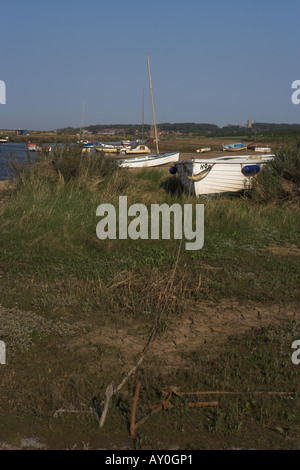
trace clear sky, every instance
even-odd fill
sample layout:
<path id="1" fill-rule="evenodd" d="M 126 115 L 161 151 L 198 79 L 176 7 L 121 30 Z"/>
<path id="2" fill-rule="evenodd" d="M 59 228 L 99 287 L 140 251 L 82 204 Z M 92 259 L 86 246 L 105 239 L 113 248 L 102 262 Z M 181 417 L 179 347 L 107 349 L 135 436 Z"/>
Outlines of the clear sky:
<path id="1" fill-rule="evenodd" d="M 300 0 L 154 0 L 150 1 L 136 0 L 2 0 L 0 6 L 1 17 L 0 34 L 1 53 L 0 78 L 6 85 L 6 104 L 0 104 L 0 128 L 18 128 L 47 130 L 70 126 L 79 127 L 82 119 L 82 106 L 85 101 L 85 125 L 124 123 L 140 124 L 142 120 L 142 104 L 143 88 L 145 106 L 144 119 L 146 123 L 152 123 L 152 114 L 147 67 L 147 52 L 149 53 L 156 122 L 205 122 L 220 125 L 246 123 L 247 119 L 259 122 L 300 123 L 300 106 L 291 104 L 292 82 L 300 79 Z"/>

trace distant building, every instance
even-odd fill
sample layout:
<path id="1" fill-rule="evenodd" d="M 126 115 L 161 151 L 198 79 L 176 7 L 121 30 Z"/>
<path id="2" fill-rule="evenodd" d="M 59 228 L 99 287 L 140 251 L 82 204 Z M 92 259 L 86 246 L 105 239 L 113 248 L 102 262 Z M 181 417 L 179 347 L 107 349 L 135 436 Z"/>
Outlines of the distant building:
<path id="1" fill-rule="evenodd" d="M 249 129 L 253 128 L 252 127 L 252 122 L 249 118 L 249 120 L 247 120 L 247 126 L 245 126 Z"/>
<path id="2" fill-rule="evenodd" d="M 170 133 L 170 131 L 163 130 L 159 132 L 159 135 L 169 135 Z"/>

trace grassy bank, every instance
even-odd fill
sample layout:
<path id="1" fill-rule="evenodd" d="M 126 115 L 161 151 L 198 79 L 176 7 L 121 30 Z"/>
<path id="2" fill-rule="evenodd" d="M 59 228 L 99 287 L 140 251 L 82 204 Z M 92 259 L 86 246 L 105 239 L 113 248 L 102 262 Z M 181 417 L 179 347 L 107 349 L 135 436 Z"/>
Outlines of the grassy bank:
<path id="1" fill-rule="evenodd" d="M 234 446 L 268 448 L 296 448 L 299 444 L 299 371 L 291 361 L 291 343 L 299 337 L 299 287 L 300 223 L 297 194 L 266 198 L 266 182 L 261 179 L 255 195 L 236 198 L 220 198 L 196 201 L 205 205 L 205 243 L 202 250 L 188 252 L 182 247 L 174 279 L 173 275 L 179 240 L 99 240 L 96 235 L 96 209 L 101 202 L 117 205 L 119 196 L 127 195 L 129 205 L 143 202 L 149 209 L 151 204 L 196 203 L 180 191 L 175 177 L 170 177 L 167 170 L 151 169 L 135 171 L 116 168 L 101 156 L 88 156 L 69 148 L 50 156 L 42 156 L 36 164 L 29 161 L 25 167 L 13 166 L 18 181 L 1 194 L 0 218 L 1 234 L 0 267 L 1 322 L 0 338 L 7 343 L 8 363 L 3 368 L 0 387 L 3 424 L 0 428 L 0 440 L 19 446 L 16 433 L 40 435 L 52 448 L 82 446 L 115 448 L 165 448 L 173 445 L 182 448 L 218 448 Z M 173 409 L 152 415 L 139 430 L 135 439 L 130 439 L 129 426 L 132 399 L 138 377 L 142 383 L 137 419 L 148 413 L 144 406 L 161 402 L 162 392 L 172 385 L 182 392 L 209 391 L 229 391 L 237 394 L 218 396 L 219 408 L 189 408 L 183 397 L 172 395 Z M 110 380 L 117 385 L 128 372 L 140 354 L 158 317 L 163 310 L 157 338 L 139 370 L 113 400 L 105 427 L 99 430 L 91 408 L 98 408 Z M 293 395 L 267 395 L 271 391 L 293 392 Z M 54 416 L 58 409 L 78 411 Z M 196 395 L 188 397 L 188 401 L 199 401 Z M 251 393 L 259 390 L 265 393 L 257 396 Z"/>

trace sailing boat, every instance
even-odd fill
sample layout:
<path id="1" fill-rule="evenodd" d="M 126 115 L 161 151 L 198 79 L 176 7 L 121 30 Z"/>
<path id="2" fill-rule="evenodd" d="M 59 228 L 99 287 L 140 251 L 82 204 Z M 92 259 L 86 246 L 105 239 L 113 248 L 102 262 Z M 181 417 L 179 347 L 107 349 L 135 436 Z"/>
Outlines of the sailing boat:
<path id="1" fill-rule="evenodd" d="M 150 69 L 149 58 L 149 54 L 147 54 L 147 59 L 149 79 L 152 106 L 153 116 L 153 121 L 155 133 L 156 149 L 156 154 L 154 155 L 138 156 L 120 160 L 118 162 L 120 167 L 138 168 L 145 167 L 154 167 L 176 162 L 179 160 L 179 152 L 159 154 L 158 141 L 156 124 L 155 117 L 153 99 L 153 95 L 151 78 Z"/>
<path id="2" fill-rule="evenodd" d="M 256 120 L 254 123 L 254 131 L 255 129 L 254 136 L 254 143 L 248 145 L 247 148 L 248 149 L 254 150 L 255 152 L 262 153 L 271 153 L 271 148 L 269 147 L 257 147 L 257 137 Z"/>
<path id="3" fill-rule="evenodd" d="M 84 124 L 84 108 L 85 104 L 83 101 L 82 110 L 82 117 L 81 122 L 79 135 L 79 139 L 78 143 L 83 143 L 82 137 Z"/>
<path id="4" fill-rule="evenodd" d="M 83 138 L 84 122 L 84 118 L 85 102 L 83 102 L 82 111 L 82 117 L 80 129 L 79 140 L 77 143 L 83 145 L 83 151 L 90 151 L 94 146 L 95 145 L 91 142 L 86 140 L 84 142 Z"/>

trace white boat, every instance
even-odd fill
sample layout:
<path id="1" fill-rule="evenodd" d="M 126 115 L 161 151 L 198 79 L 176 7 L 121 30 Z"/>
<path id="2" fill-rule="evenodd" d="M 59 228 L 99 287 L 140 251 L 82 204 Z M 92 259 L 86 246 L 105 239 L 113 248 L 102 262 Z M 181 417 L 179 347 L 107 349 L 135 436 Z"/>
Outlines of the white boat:
<path id="1" fill-rule="evenodd" d="M 137 145 L 136 147 L 132 148 L 126 148 L 125 150 L 125 154 L 150 154 L 150 148 L 145 145 Z"/>
<path id="2" fill-rule="evenodd" d="M 179 152 L 177 152 L 162 154 L 159 153 L 158 142 L 158 138 L 155 117 L 153 99 L 152 84 L 151 79 L 149 59 L 149 55 L 147 53 L 147 59 L 149 79 L 152 106 L 154 127 L 155 134 L 156 150 L 156 155 L 150 155 L 133 157 L 126 159 L 119 160 L 118 163 L 120 167 L 135 168 L 154 167 L 177 162 L 179 159 Z"/>
<path id="3" fill-rule="evenodd" d="M 51 146 L 43 145 L 39 145 L 32 143 L 28 143 L 27 146 L 27 150 L 31 152 L 40 152 L 44 151 L 47 152 L 51 152 Z"/>
<path id="4" fill-rule="evenodd" d="M 131 141 L 129 140 L 123 140 L 125 141 L 121 141 L 121 143 L 124 147 L 131 148 Z"/>
<path id="5" fill-rule="evenodd" d="M 9 138 L 7 137 L 5 138 L 1 138 L 0 140 L 0 144 L 6 144 L 9 140 Z"/>
<path id="6" fill-rule="evenodd" d="M 172 163 L 178 162 L 179 158 L 179 152 L 172 152 L 174 153 L 169 153 L 157 155 L 150 155 L 133 157 L 126 159 L 119 160 L 118 163 L 120 167 L 134 168 L 153 167 L 164 165 Z"/>
<path id="7" fill-rule="evenodd" d="M 98 152 L 111 153 L 119 153 L 126 150 L 126 147 L 118 145 L 100 144 L 101 145 L 94 146 L 94 150 Z"/>
<path id="8" fill-rule="evenodd" d="M 170 169 L 171 174 L 178 173 L 181 184 L 188 192 L 197 196 L 241 192 L 252 188 L 253 182 L 253 177 L 260 171 L 262 167 L 273 159 L 275 155 L 247 155 L 245 156 L 235 156 L 219 157 L 212 159 L 204 159 L 194 158 L 177 162 Z"/>
<path id="9" fill-rule="evenodd" d="M 271 152 L 271 148 L 269 147 L 255 147 L 255 152 L 262 153 L 269 153 Z"/>
<path id="10" fill-rule="evenodd" d="M 93 149 L 95 145 L 96 144 L 90 141 L 88 141 L 83 143 L 83 148 L 84 150 L 89 149 Z"/>
<path id="11" fill-rule="evenodd" d="M 197 153 L 203 153 L 211 151 L 211 148 L 207 147 L 203 148 L 196 150 Z"/>

